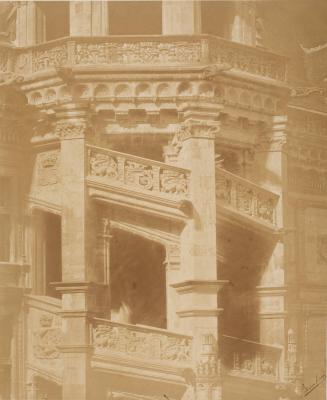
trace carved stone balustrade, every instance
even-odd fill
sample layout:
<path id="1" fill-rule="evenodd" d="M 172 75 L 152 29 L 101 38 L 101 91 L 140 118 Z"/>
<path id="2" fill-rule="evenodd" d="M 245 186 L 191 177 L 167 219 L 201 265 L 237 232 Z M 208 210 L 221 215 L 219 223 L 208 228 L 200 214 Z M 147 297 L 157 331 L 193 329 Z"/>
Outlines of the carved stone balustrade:
<path id="1" fill-rule="evenodd" d="M 280 363 L 282 352 L 282 348 L 268 345 L 248 340 L 223 335 L 222 339 L 223 365 L 227 373 L 232 375 L 249 378 L 259 379 L 265 381 L 269 381 L 278 382 L 280 375 Z"/>
<path id="2" fill-rule="evenodd" d="M 97 318 L 93 320 L 92 331 L 92 342 L 94 349 L 94 355 L 104 357 L 116 357 L 124 359 L 133 359 L 137 361 L 159 364 L 172 364 L 176 366 L 186 367 L 191 365 L 192 359 L 192 337 L 170 332 L 162 329 L 139 325 L 124 324 L 107 320 Z"/>
<path id="3" fill-rule="evenodd" d="M 216 170 L 216 192 L 217 204 L 229 210 L 234 211 L 243 216 L 248 217 L 256 221 L 264 224 L 273 229 L 277 228 L 276 223 L 276 208 L 279 196 L 247 180 L 218 167 Z"/>
<path id="4" fill-rule="evenodd" d="M 71 66 L 106 65 L 110 66 L 127 65 L 150 65 L 202 65 L 215 64 L 228 66 L 234 70 L 279 81 L 286 81 L 286 58 L 261 49 L 232 42 L 211 35 L 179 36 L 149 36 L 91 37 L 64 38 L 24 49 L 3 47 L 0 48 L 0 71 L 6 71 L 10 70 L 19 74 L 26 74 L 42 71 L 61 66 Z"/>
<path id="5" fill-rule="evenodd" d="M 126 189 L 152 195 L 159 195 L 168 199 L 184 199 L 188 197 L 189 193 L 189 181 L 190 171 L 155 161 L 115 151 L 89 146 L 88 149 L 88 181 L 97 181 L 112 186 L 119 186 Z"/>

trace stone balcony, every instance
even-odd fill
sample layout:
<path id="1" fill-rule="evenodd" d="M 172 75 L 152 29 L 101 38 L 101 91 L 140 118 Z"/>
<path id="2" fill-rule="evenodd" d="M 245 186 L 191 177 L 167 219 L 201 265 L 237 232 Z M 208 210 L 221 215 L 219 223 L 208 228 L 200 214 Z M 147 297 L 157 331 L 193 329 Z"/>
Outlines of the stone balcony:
<path id="1" fill-rule="evenodd" d="M 211 64 L 216 64 L 236 72 L 242 72 L 249 76 L 265 78 L 269 80 L 282 82 L 286 80 L 286 58 L 259 48 L 233 42 L 212 35 L 172 36 L 155 35 L 157 36 L 119 36 L 97 37 L 69 37 L 26 48 L 18 48 L 2 45 L 0 49 L 0 72 L 13 72 L 19 75 L 26 75 L 43 72 L 58 67 L 86 67 L 90 66 L 98 68 L 109 67 L 138 67 L 147 68 L 160 67 L 201 66 L 205 67 Z"/>
<path id="2" fill-rule="evenodd" d="M 221 168 L 216 168 L 216 194 L 218 209 L 228 214 L 241 218 L 245 222 L 251 224 L 255 223 L 264 228 L 268 228 L 277 232 L 276 212 L 277 204 L 279 199 L 278 195 L 265 189 L 258 185 L 248 180 L 231 173 Z"/>

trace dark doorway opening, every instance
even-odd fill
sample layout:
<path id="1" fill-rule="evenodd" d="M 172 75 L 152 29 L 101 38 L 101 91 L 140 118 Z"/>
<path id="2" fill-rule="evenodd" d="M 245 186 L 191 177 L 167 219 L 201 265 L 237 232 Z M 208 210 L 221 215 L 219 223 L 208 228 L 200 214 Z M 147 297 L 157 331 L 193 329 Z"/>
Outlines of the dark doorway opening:
<path id="1" fill-rule="evenodd" d="M 166 329 L 167 325 L 166 318 L 166 274 L 164 265 L 165 253 L 164 246 L 136 235 L 117 229 L 113 233 L 113 237 L 110 243 L 110 282 L 111 304 L 111 319 L 119 322 L 146 325 Z"/>
<path id="2" fill-rule="evenodd" d="M 60 216 L 53 214 L 49 213 L 45 213 L 45 295 L 56 298 L 60 298 L 60 295 L 50 283 L 56 282 L 60 282 L 62 279 L 62 265 L 61 242 L 61 220 Z"/>

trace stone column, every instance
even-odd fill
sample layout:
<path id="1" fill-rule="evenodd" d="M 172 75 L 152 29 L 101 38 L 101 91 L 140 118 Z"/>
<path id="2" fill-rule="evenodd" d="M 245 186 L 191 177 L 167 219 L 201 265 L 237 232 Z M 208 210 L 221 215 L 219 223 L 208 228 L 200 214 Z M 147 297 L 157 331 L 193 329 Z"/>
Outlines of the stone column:
<path id="1" fill-rule="evenodd" d="M 255 9 L 256 5 L 255 2 L 243 1 L 237 1 L 233 3 L 233 8 L 234 14 L 231 27 L 230 34 L 230 39 L 233 41 L 249 45 L 255 45 L 257 33 L 256 32 L 256 14 Z"/>
<path id="2" fill-rule="evenodd" d="M 108 1 L 70 1 L 70 36 L 103 36 L 108 34 Z"/>
<path id="3" fill-rule="evenodd" d="M 285 283 L 285 270 L 288 266 L 287 254 L 285 250 L 286 236 L 282 237 L 278 237 L 270 241 L 269 250 L 269 257 L 266 264 L 263 268 L 261 279 L 258 289 L 258 293 L 260 305 L 260 341 L 269 344 L 275 344 L 284 345 L 286 335 L 285 332 L 285 298 L 287 294 Z M 287 192 L 287 173 L 286 136 L 287 116 L 273 116 L 271 125 L 263 135 L 256 152 L 256 183 L 280 196 L 276 211 L 276 226 L 280 229 L 291 225 L 287 222 L 288 214 L 286 207 L 285 195 Z"/>
<path id="4" fill-rule="evenodd" d="M 62 214 L 62 282 L 57 284 L 57 288 L 62 294 L 62 309 L 63 343 L 61 347 L 64 368 L 63 377 L 63 400 L 79 399 L 80 400 L 92 398 L 90 391 L 89 372 L 89 352 L 90 336 L 89 318 L 95 310 L 97 287 L 89 282 L 96 282 L 93 259 L 96 238 L 96 234 L 93 230 L 92 210 L 88 200 L 85 180 L 87 157 L 86 139 L 90 129 L 87 109 L 77 104 L 71 104 L 57 111 L 56 132 L 61 140 Z"/>
<path id="5" fill-rule="evenodd" d="M 45 16 L 42 11 L 37 5 L 35 1 L 22 1 L 18 2 L 16 27 L 16 45 L 22 47 L 27 46 L 31 46 L 43 41 L 45 38 Z"/>
<path id="6" fill-rule="evenodd" d="M 208 399 L 215 400 L 221 398 L 219 381 L 218 354 L 218 321 L 217 294 L 224 282 L 218 280 L 216 258 L 216 217 L 215 146 L 214 142 L 215 136 L 219 129 L 219 123 L 217 119 L 220 109 L 219 105 L 208 103 L 209 104 L 189 103 L 184 106 L 182 110 L 185 120 L 178 134 L 180 151 L 178 157 L 178 165 L 191 170 L 190 186 L 190 198 L 193 208 L 193 215 L 187 222 L 181 236 L 181 265 L 180 282 L 172 285 L 176 290 L 179 296 L 178 302 L 179 310 L 178 311 L 180 330 L 184 332 L 188 332 L 194 336 L 194 357 L 197 374 L 197 399 Z"/>
<path id="7" fill-rule="evenodd" d="M 201 2 L 194 0 L 162 0 L 162 33 L 165 35 L 184 35 L 201 34 Z"/>

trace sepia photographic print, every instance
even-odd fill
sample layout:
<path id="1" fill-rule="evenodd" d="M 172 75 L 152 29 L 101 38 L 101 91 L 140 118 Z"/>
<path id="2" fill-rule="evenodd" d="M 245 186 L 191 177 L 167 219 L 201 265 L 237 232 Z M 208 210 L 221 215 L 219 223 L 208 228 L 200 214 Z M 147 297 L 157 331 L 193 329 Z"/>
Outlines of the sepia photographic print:
<path id="1" fill-rule="evenodd" d="M 327 324 L 327 0 L 263 0 L 259 1 L 177 0 L 31 1 L 0 1 L 0 400 L 327 400 L 326 362 Z"/>

